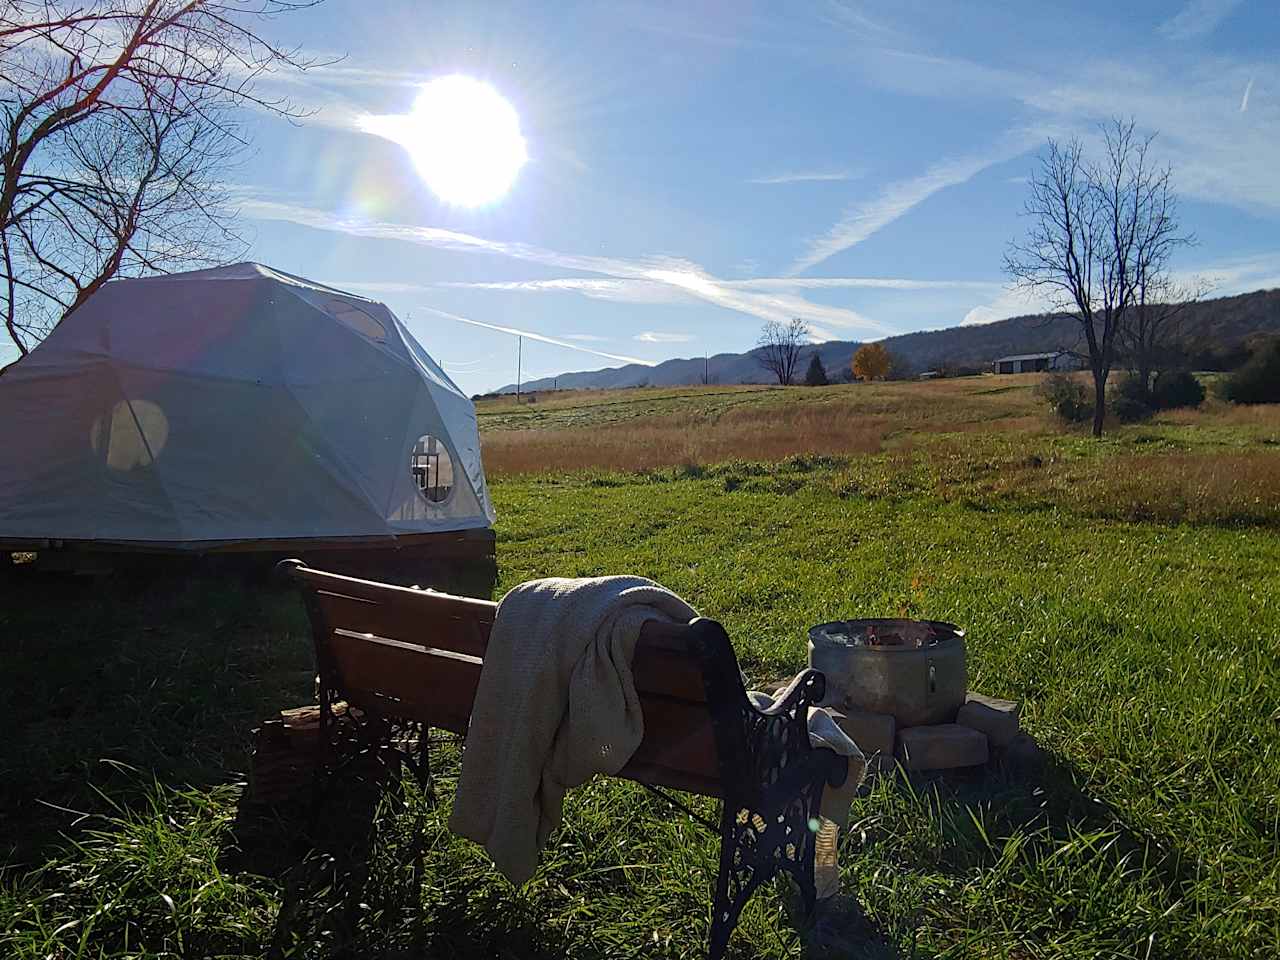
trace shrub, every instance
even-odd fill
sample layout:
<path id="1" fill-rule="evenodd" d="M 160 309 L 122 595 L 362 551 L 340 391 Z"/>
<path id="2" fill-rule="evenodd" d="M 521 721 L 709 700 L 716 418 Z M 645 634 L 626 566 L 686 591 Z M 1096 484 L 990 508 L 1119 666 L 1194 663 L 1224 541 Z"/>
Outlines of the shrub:
<path id="1" fill-rule="evenodd" d="M 1221 391 L 1223 398 L 1235 403 L 1280 403 L 1280 339 L 1274 339 L 1262 345 L 1256 350 L 1247 363 L 1223 381 Z"/>
<path id="2" fill-rule="evenodd" d="M 1112 415 L 1121 422 L 1126 423 L 1138 422 L 1150 418 L 1154 411 L 1151 399 L 1140 378 L 1128 374 L 1111 390 L 1108 400 L 1108 408 Z"/>
<path id="3" fill-rule="evenodd" d="M 1075 423 L 1089 420 L 1093 415 L 1093 404 L 1089 389 L 1083 383 L 1067 374 L 1057 373 L 1046 377 L 1036 388 L 1036 394 L 1049 404 L 1056 416 L 1067 422 Z"/>
<path id="4" fill-rule="evenodd" d="M 1188 407 L 1198 407 L 1205 398 L 1205 388 L 1193 374 L 1185 370 L 1160 372 L 1155 379 L 1151 392 L 1152 405 L 1155 409 L 1164 410 Z"/>

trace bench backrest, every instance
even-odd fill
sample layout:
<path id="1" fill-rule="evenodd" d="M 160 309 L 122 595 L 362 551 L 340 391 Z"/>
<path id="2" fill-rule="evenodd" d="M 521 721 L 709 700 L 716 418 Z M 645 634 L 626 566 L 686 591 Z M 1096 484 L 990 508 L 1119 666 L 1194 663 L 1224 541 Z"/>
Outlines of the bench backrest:
<path id="1" fill-rule="evenodd" d="M 487 601 L 363 580 L 308 568 L 297 561 L 284 561 L 281 565 L 305 590 L 322 681 L 334 687 L 350 704 L 367 711 L 407 719 L 461 733 L 466 730 L 497 605 Z M 702 666 L 694 646 L 699 622 L 672 625 L 651 620 L 641 632 L 632 666 L 644 718 L 645 738 L 621 775 L 638 781 L 711 796 L 722 796 L 720 771 Z M 737 674 L 737 662 L 725 637 L 719 669 Z"/>

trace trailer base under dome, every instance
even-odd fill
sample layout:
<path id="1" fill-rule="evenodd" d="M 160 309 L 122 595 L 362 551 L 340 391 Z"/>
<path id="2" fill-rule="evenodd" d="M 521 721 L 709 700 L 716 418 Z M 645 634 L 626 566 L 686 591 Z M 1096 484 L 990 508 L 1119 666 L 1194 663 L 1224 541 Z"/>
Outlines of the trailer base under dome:
<path id="1" fill-rule="evenodd" d="M 395 537 L 314 539 L 302 538 L 176 544 L 71 540 L 17 540 L 0 538 L 0 568 L 7 576 L 45 573 L 96 574 L 122 573 L 139 575 L 185 573 L 270 574 L 276 562 L 287 557 L 303 559 L 309 566 L 402 585 L 428 587 L 460 595 L 490 599 L 496 582 L 495 534 L 490 527 L 447 532 L 410 534 Z"/>

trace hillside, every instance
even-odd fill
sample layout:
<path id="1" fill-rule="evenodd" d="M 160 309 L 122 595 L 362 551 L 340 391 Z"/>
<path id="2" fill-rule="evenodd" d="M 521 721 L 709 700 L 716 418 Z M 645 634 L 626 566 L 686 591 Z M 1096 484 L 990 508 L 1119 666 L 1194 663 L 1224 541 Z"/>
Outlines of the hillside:
<path id="1" fill-rule="evenodd" d="M 1005 355 L 1077 348 L 1080 338 L 1078 325 L 1066 316 L 1030 315 L 984 324 L 910 333 L 886 338 L 883 342 L 914 373 L 946 364 L 986 368 L 994 358 Z M 611 389 L 644 386 L 677 386 L 703 383 L 704 371 L 713 384 L 767 383 L 771 378 L 756 359 L 756 351 L 718 354 L 707 359 L 700 357 L 669 360 L 652 367 L 635 364 L 589 371 L 571 372 L 524 383 L 523 390 L 574 389 Z M 1219 351 L 1238 347 L 1249 338 L 1260 333 L 1280 333 L 1280 288 L 1203 301 L 1188 308 L 1185 333 L 1190 344 L 1209 345 Z M 813 352 L 819 355 L 830 376 L 847 370 L 858 341 L 829 341 L 805 349 L 799 368 L 803 372 Z M 507 384 L 495 392 L 513 392 L 516 384 Z"/>

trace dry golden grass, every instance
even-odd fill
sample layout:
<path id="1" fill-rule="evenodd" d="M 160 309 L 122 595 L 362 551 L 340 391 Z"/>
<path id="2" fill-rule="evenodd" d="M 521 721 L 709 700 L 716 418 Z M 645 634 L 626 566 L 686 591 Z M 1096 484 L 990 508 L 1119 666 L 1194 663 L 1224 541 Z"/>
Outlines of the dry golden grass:
<path id="1" fill-rule="evenodd" d="M 1065 492 L 1081 511 L 1099 516 L 1137 521 L 1208 523 L 1228 525 L 1273 525 L 1280 522 L 1280 452 L 1251 452 L 1247 453 L 1175 454 L 1098 459 L 1065 479 L 1070 484 Z"/>
<path id="2" fill-rule="evenodd" d="M 904 493 L 925 491 L 945 500 L 982 502 L 991 505 L 1016 502 L 1060 504 L 1084 515 L 1119 520 L 1247 526 L 1280 524 L 1280 450 L 1135 453 L 1108 456 L 1062 457 L 1038 447 L 1023 450 L 971 448 L 957 442 L 922 448 L 904 446 L 867 472 L 851 466 L 846 475 L 854 477 L 853 489 Z"/>
<path id="3" fill-rule="evenodd" d="M 634 471 L 680 465 L 703 465 L 737 459 L 774 460 L 801 454 L 853 455 L 878 452 L 894 423 L 889 417 L 842 417 L 832 407 L 792 405 L 730 410 L 713 419 L 694 414 L 639 418 L 622 423 L 579 428 L 490 431 L 483 436 L 485 470 L 490 476 L 587 470 Z"/>
<path id="4" fill-rule="evenodd" d="M 526 409 L 504 401 L 482 420 L 485 469 L 494 477 L 548 472 L 607 471 L 634 472 L 677 466 L 704 466 L 731 461 L 776 462 L 795 455 L 853 458 L 829 480 L 838 491 L 873 496 L 933 495 L 948 500 L 1058 504 L 1085 515 L 1140 521 L 1210 523 L 1227 525 L 1280 524 L 1280 433 L 1280 407 L 1240 407 L 1211 400 L 1198 410 L 1172 411 L 1145 425 L 1111 425 L 1104 448 L 1088 438 L 1086 426 L 1063 428 L 1031 393 L 1040 376 L 1026 375 L 811 388 L 693 388 L 582 393 Z"/>
<path id="5" fill-rule="evenodd" d="M 846 455 L 877 453 L 889 437 L 912 433 L 1042 431 L 1049 423 L 1030 391 L 1038 378 L 1030 375 L 941 381 L 832 386 L 827 388 L 695 387 L 555 394 L 547 401 L 518 407 L 509 397 L 476 404 L 482 431 L 486 470 L 491 476 L 584 470 L 633 471 L 679 465 L 703 465 L 737 459 L 766 461 L 807 454 Z"/>
<path id="6" fill-rule="evenodd" d="M 1280 432 L 1280 404 L 1241 405 L 1228 403 L 1215 398 L 1209 398 L 1198 408 L 1188 408 L 1169 411 L 1160 415 L 1160 421 L 1190 426 L 1199 426 L 1209 424 L 1225 426 L 1240 426 Z"/>

